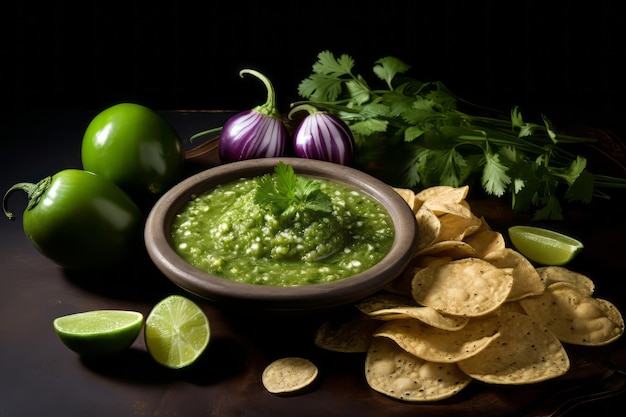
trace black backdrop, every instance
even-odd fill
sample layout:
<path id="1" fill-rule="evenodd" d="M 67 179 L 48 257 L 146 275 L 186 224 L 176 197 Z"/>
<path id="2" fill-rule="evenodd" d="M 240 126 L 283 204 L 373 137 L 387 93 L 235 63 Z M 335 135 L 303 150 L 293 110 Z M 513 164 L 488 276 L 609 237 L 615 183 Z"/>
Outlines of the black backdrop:
<path id="1" fill-rule="evenodd" d="M 557 125 L 581 124 L 612 129 L 622 137 L 626 67 L 623 36 L 626 18 L 618 1 L 500 1 L 294 0 L 287 2 L 219 0 L 196 2 L 180 1 L 170 2 L 101 0 L 89 1 L 11 2 L 2 9 L 9 32 L 3 39 L 2 87 L 8 114 L 23 114 L 35 109 L 81 109 L 98 110 L 121 101 L 135 101 L 157 109 L 244 109 L 265 101 L 263 85 L 249 76 L 240 80 L 238 73 L 241 68 L 254 68 L 266 74 L 274 83 L 282 109 L 297 98 L 297 84 L 309 74 L 318 52 L 328 49 L 337 54 L 346 53 L 354 57 L 361 72 L 369 76 L 373 61 L 388 54 L 400 57 L 412 66 L 412 75 L 425 81 L 441 80 L 458 95 L 474 102 L 507 111 L 518 104 L 528 120 L 545 113 Z"/>

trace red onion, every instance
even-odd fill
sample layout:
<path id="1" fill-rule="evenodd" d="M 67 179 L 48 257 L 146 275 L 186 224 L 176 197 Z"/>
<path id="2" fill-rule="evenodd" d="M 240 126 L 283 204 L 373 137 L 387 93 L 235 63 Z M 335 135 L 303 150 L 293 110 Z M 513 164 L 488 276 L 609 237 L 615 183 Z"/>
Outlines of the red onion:
<path id="1" fill-rule="evenodd" d="M 350 129 L 343 120 L 331 114 L 318 110 L 312 106 L 308 105 L 301 105 L 291 110 L 290 115 L 299 110 L 305 110 L 310 113 L 299 124 L 294 135 L 294 151 L 296 156 L 327 161 L 345 165 L 350 165 L 354 154 L 355 144 L 353 135 Z"/>
<path id="2" fill-rule="evenodd" d="M 247 159 L 282 156 L 289 136 L 287 129 L 275 104 L 275 94 L 272 84 L 265 76 L 254 70 L 241 70 L 240 76 L 246 73 L 256 76 L 266 85 L 268 94 L 266 103 L 249 110 L 236 114 L 227 120 L 221 130 L 218 145 L 219 158 L 223 162 L 229 162 Z"/>

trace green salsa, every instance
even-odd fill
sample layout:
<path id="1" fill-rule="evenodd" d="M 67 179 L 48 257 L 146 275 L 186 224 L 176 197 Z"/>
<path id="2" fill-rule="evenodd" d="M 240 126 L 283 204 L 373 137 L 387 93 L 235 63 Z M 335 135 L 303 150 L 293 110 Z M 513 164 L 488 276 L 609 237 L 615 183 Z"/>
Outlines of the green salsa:
<path id="1" fill-rule="evenodd" d="M 287 218 L 275 214 L 267 208 L 255 203 L 255 195 L 260 177 L 239 180 L 219 186 L 202 194 L 193 197 L 175 218 L 172 227 L 172 236 L 176 252 L 189 263 L 200 269 L 229 280 L 246 283 L 279 286 L 293 286 L 332 282 L 360 273 L 378 263 L 388 252 L 394 240 L 394 231 L 392 219 L 384 207 L 369 195 L 342 184 L 319 178 L 320 188 L 332 200 L 332 212 L 305 210 Z"/>

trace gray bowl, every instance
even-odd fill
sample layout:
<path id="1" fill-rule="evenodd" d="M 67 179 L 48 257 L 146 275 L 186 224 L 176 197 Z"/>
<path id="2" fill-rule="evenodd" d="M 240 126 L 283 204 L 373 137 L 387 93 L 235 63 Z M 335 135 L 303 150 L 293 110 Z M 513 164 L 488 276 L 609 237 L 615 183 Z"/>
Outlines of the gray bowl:
<path id="1" fill-rule="evenodd" d="M 283 311 L 328 309 L 357 301 L 381 289 L 405 269 L 416 247 L 417 226 L 415 217 L 409 206 L 390 186 L 371 176 L 352 168 L 332 163 L 309 159 L 284 157 L 255 159 L 225 164 L 199 173 L 177 184 L 162 196 L 153 207 L 147 219 L 145 230 L 145 242 L 148 254 L 159 270 L 174 283 L 188 292 L 226 306 L 247 309 Z M 370 195 L 382 204 L 391 215 L 395 230 L 395 239 L 389 252 L 381 261 L 366 271 L 334 282 L 291 287 L 267 286 L 234 282 L 203 271 L 187 263 L 173 249 L 170 231 L 174 217 L 190 200 L 192 195 L 205 192 L 220 184 L 243 178 L 259 176 L 273 171 L 279 160 L 292 166 L 297 174 L 330 179 L 356 188 Z"/>

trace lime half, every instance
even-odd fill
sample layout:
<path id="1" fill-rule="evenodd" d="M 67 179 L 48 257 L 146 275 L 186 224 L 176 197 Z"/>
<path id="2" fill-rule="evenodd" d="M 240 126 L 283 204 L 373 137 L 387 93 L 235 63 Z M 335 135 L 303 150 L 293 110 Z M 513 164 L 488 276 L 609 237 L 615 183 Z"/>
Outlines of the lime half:
<path id="1" fill-rule="evenodd" d="M 172 295 L 156 304 L 146 319 L 145 332 L 145 341 L 148 352 L 160 364 L 170 368 L 180 368 L 190 365 L 198 359 L 207 347 L 210 337 L 210 329 L 207 317 L 197 304 L 183 296 Z"/>
<path id="2" fill-rule="evenodd" d="M 564 265 L 571 261 L 582 249 L 583 245 L 580 241 L 576 239 L 558 232 L 538 227 L 520 225 L 511 227 L 508 230 L 510 239 L 516 250 L 533 262 L 545 265 Z"/>
<path id="3" fill-rule="evenodd" d="M 56 318 L 53 322 L 54 330 L 62 342 L 70 349 L 82 356 L 103 356 L 116 354 L 127 350 L 137 338 L 143 324 L 143 316 L 140 312 L 119 310 L 96 310 L 68 315 Z"/>

